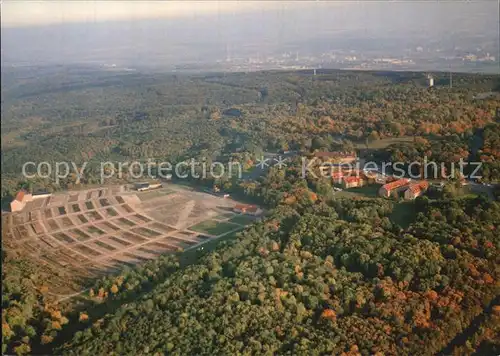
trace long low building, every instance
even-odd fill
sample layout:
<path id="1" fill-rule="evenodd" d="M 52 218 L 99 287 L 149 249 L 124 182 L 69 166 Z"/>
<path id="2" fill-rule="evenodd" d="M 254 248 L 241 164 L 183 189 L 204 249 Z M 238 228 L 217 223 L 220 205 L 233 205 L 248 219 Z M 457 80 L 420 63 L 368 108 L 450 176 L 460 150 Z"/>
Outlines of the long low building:
<path id="1" fill-rule="evenodd" d="M 15 212 L 20 211 L 24 209 L 27 203 L 37 199 L 40 199 L 49 197 L 53 194 L 46 192 L 41 192 L 33 194 L 32 194 L 27 191 L 23 189 L 18 192 L 14 198 L 14 199 L 10 204 L 11 212 Z"/>
<path id="2" fill-rule="evenodd" d="M 361 187 L 365 185 L 365 181 L 362 177 L 356 176 L 350 176 L 346 177 L 343 177 L 343 179 L 342 181 L 344 189 L 354 188 L 357 187 Z"/>
<path id="3" fill-rule="evenodd" d="M 420 181 L 422 182 L 414 183 L 410 184 L 408 188 L 404 193 L 404 198 L 407 200 L 412 200 L 422 195 L 428 189 L 429 185 L 430 184 L 426 181 Z"/>
<path id="4" fill-rule="evenodd" d="M 383 197 L 390 197 L 391 195 L 394 191 L 398 192 L 403 190 L 407 188 L 410 182 L 410 179 L 405 178 L 401 178 L 403 179 L 400 179 L 384 185 L 379 189 L 379 195 Z"/>
<path id="5" fill-rule="evenodd" d="M 160 183 L 136 183 L 134 186 L 137 191 L 145 191 L 153 189 L 157 189 L 162 187 L 162 184 Z"/>
<path id="6" fill-rule="evenodd" d="M 243 214 L 253 215 L 256 216 L 261 214 L 262 213 L 262 209 L 254 205 L 238 204 L 235 207 L 234 205 L 233 211 Z"/>
<path id="7" fill-rule="evenodd" d="M 16 195 L 14 199 L 10 204 L 11 210 L 12 212 L 21 211 L 25 207 L 27 202 L 32 201 L 32 194 L 31 194 L 24 190 L 20 190 Z"/>

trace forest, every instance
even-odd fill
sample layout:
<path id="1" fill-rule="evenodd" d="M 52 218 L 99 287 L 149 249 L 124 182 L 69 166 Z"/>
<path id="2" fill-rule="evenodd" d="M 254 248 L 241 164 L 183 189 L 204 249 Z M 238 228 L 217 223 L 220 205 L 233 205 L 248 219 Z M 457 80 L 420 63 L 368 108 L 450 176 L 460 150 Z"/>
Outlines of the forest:
<path id="1" fill-rule="evenodd" d="M 189 182 L 210 187 L 216 183 L 240 200 L 259 203 L 270 213 L 235 236 L 219 242 L 213 250 L 191 254 L 175 253 L 95 280 L 73 281 L 85 290 L 80 296 L 56 303 L 48 286 L 63 274 L 32 263 L 27 256 L 2 249 L 2 352 L 15 354 L 112 355 L 172 355 L 295 354 L 372 355 L 495 355 L 500 353 L 500 305 L 498 284 L 500 273 L 500 203 L 482 195 L 456 194 L 461 184 L 453 179 L 442 189 L 404 204 L 409 213 L 404 224 L 395 217 L 402 208 L 401 200 L 380 198 L 348 198 L 335 194 L 330 180 L 301 175 L 299 156 L 282 169 L 272 167 L 260 178 L 238 180 L 231 176 Z M 8 203 L 19 188 L 60 190 L 76 188 L 74 175 L 57 185 L 53 179 L 24 179 L 20 174 L 23 161 L 59 161 L 90 162 L 81 185 L 98 183 L 97 163 L 103 160 L 161 159 L 174 162 L 193 157 L 211 160 L 241 160 L 250 168 L 263 151 L 356 150 L 370 158 L 408 162 L 428 157 L 438 162 L 481 161 L 483 181 L 494 183 L 499 179 L 500 124 L 495 112 L 500 102 L 492 96 L 478 101 L 474 95 L 498 88 L 500 77 L 475 74 L 455 74 L 455 87 L 438 86 L 428 89 L 424 73 L 389 73 L 325 71 L 313 78 L 308 71 L 195 75 L 109 73 L 78 67 L 61 76 L 58 71 L 42 72 L 35 78 L 18 69 L 2 74 L 2 115 L 2 203 Z"/>
<path id="2" fill-rule="evenodd" d="M 9 325 L 12 352 L 26 353 L 30 340 L 34 349 L 49 353 L 81 355 L 90 354 L 211 354 L 256 353 L 300 354 L 323 353 L 356 355 L 381 354 L 438 354 L 446 349 L 455 354 L 497 354 L 500 346 L 498 335 L 498 290 L 500 234 L 500 204 L 483 197 L 446 198 L 419 198 L 413 203 L 415 214 L 413 222 L 405 229 L 390 219 L 397 202 L 380 198 L 361 200 L 341 199 L 322 194 L 313 183 L 300 178 L 297 167 L 289 167 L 286 172 L 272 168 L 251 193 L 256 199 L 273 208 L 271 214 L 233 239 L 224 242 L 212 252 L 199 256 L 194 263 L 186 264 L 182 255 L 172 255 L 93 282 L 83 298 L 58 306 L 43 301 L 43 290 L 32 289 L 41 281 L 35 276 L 18 277 L 11 269 L 4 270 L 9 294 L 4 296 L 4 326 Z M 469 331 L 471 323 L 478 318 L 484 319 L 479 329 Z M 466 342 L 453 343 L 460 333 L 470 334 Z M 42 299 L 33 301 L 38 294 Z"/>
<path id="3" fill-rule="evenodd" d="M 500 124 L 493 124 L 485 128 L 482 134 L 483 141 L 483 145 L 478 153 L 480 161 L 483 162 L 482 175 L 485 180 L 489 181 L 496 182 L 500 180 L 500 154 L 499 150 L 500 146 Z"/>
<path id="4" fill-rule="evenodd" d="M 21 186 L 51 190 L 75 188 L 76 178 L 73 173 L 57 185 L 49 178 L 23 178 L 21 174 L 24 162 L 73 162 L 79 166 L 88 162 L 81 184 L 98 183 L 100 161 L 167 160 L 173 163 L 195 157 L 223 160 L 235 155 L 248 161 L 255 161 L 263 151 L 326 149 L 336 148 L 341 140 L 345 149 L 365 143 L 413 136 L 421 141 L 415 145 L 421 155 L 429 151 L 440 159 L 455 159 L 459 157 L 479 156 L 485 163 L 485 178 L 498 179 L 498 169 L 493 161 L 495 156 L 495 128 L 483 129 L 497 120 L 498 95 L 476 100 L 476 94 L 499 88 L 499 76 L 456 73 L 453 89 L 445 85 L 428 88 L 424 73 L 388 73 L 324 70 L 315 78 L 308 71 L 191 75 L 106 72 L 84 67 L 75 67 L 61 72 L 59 68 L 31 73 L 28 69 L 14 68 L 2 74 L 2 203 L 7 203 Z M 436 73 L 436 82 L 446 74 Z"/>
<path id="5" fill-rule="evenodd" d="M 452 340 L 489 306 L 498 302 L 498 262 L 500 205 L 485 198 L 437 199 L 418 198 L 415 204 L 416 218 L 406 230 L 391 221 L 389 217 L 394 207 L 392 202 L 380 199 L 357 201 L 326 198 L 309 190 L 307 182 L 290 180 L 292 191 L 305 193 L 293 205 L 284 200 L 277 202 L 272 214 L 190 266 L 175 271 L 163 281 L 103 317 L 101 321 L 75 333 L 72 339 L 57 349 L 64 354 L 209 354 L 255 353 L 260 354 L 337 354 L 356 355 L 383 354 L 432 355 L 450 347 L 458 356 L 465 345 L 453 345 Z M 498 352 L 498 314 L 488 314 L 482 329 L 470 337 L 473 346 L 493 353 Z M 119 277 L 115 280 L 101 282 L 95 286 L 118 296 L 130 293 Z M 146 274 L 151 282 L 156 281 L 156 273 Z"/>

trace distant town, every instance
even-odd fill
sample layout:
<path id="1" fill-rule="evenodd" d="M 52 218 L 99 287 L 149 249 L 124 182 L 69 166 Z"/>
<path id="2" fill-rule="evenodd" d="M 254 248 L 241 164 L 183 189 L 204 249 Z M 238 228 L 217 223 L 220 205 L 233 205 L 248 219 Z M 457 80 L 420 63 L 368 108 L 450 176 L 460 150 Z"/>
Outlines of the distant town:
<path id="1" fill-rule="evenodd" d="M 427 70 L 434 69 L 446 71 L 498 72 L 499 68 L 498 56 L 496 48 L 479 47 L 467 50 L 460 47 L 455 47 L 451 49 L 446 49 L 434 47 L 417 46 L 412 48 L 396 51 L 366 51 L 351 49 L 339 49 L 315 52 L 310 50 L 283 51 L 270 54 L 253 53 L 249 54 L 232 54 L 230 47 L 226 47 L 225 57 L 220 57 L 212 64 L 208 61 L 201 62 L 195 61 L 188 62 L 181 65 L 175 66 L 175 70 L 181 71 L 186 70 L 219 70 L 237 72 L 267 70 L 297 70 L 326 68 L 331 69 L 386 70 Z"/>

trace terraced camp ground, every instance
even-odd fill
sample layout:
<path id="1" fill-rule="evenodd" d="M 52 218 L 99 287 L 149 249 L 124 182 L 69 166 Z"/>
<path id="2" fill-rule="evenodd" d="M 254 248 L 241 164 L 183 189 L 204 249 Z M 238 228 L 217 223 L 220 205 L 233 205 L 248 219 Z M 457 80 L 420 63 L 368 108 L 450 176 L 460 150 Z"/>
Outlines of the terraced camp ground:
<path id="1" fill-rule="evenodd" d="M 185 189 L 180 186 L 141 193 L 127 191 L 121 187 L 109 187 L 54 195 L 28 203 L 22 211 L 3 215 L 4 240 L 3 245 L 5 249 L 26 251 L 41 264 L 52 265 L 78 277 L 89 277 L 93 275 L 105 274 L 119 269 L 123 266 L 139 263 L 156 258 L 161 254 L 177 252 L 192 248 L 207 241 L 241 229 L 254 219 L 231 212 L 236 202 L 231 200 Z M 61 293 L 65 289 L 58 285 Z"/>

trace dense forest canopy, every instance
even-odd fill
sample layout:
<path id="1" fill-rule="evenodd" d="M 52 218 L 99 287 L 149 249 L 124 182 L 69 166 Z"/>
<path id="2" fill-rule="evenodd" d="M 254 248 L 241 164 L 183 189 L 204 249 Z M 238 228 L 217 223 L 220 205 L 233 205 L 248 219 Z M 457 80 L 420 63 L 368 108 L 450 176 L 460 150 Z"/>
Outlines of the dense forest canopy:
<path id="1" fill-rule="evenodd" d="M 249 229 L 236 240 L 210 254 L 193 266 L 175 272 L 152 290 L 105 317 L 102 323 L 77 333 L 71 342 L 62 347 L 61 351 L 68 354 L 114 353 L 119 354 L 145 353 L 204 354 L 264 353 L 395 354 L 434 354 L 445 348 L 497 295 L 499 234 L 491 232 L 500 226 L 500 206 L 485 199 L 416 201 L 418 217 L 408 229 L 403 230 L 387 219 L 393 208 L 388 202 L 372 201 L 326 200 L 321 197 L 316 201 L 305 199 L 293 206 L 281 202 L 272 215 Z M 493 350 L 498 339 L 490 336 L 481 347 Z M 127 292 L 126 288 L 120 287 L 117 296 Z"/>
<path id="2" fill-rule="evenodd" d="M 441 136 L 456 135 L 467 145 L 465 137 L 476 134 L 476 130 L 494 121 L 498 98 L 494 96 L 479 100 L 474 97 L 478 92 L 489 91 L 498 86 L 498 76 L 456 74 L 453 89 L 445 85 L 428 88 L 424 73 L 385 73 L 334 71 L 321 71 L 315 77 L 309 71 L 295 72 L 244 73 L 193 76 L 164 74 L 116 73 L 83 68 L 39 71 L 17 68 L 3 74 L 2 99 L 2 170 L 5 180 L 2 184 L 2 197 L 10 196 L 17 188 L 23 163 L 29 161 L 98 162 L 104 160 L 165 159 L 173 161 L 200 155 L 214 158 L 236 152 L 247 152 L 254 156 L 263 150 L 279 150 L 320 148 L 325 145 L 312 140 L 339 139 L 358 141 L 405 136 Z M 482 158 L 496 154 L 491 147 L 486 147 Z M 493 140 L 492 136 L 485 132 L 484 141 Z M 95 178 L 90 172 L 86 179 L 92 182 Z M 490 177 L 493 167 L 486 172 Z M 42 186 L 51 182 L 40 182 Z M 70 179 L 64 185 L 72 184 Z"/>

